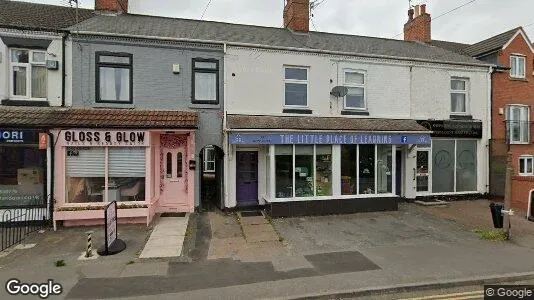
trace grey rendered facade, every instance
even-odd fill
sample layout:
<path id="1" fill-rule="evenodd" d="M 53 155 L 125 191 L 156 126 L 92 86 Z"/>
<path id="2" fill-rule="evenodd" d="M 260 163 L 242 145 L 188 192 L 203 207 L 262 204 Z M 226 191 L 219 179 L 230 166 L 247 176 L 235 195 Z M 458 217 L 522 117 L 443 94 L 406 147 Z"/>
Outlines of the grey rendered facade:
<path id="1" fill-rule="evenodd" d="M 211 145 L 222 147 L 223 98 L 223 78 L 224 74 L 223 55 L 223 47 L 219 45 L 199 44 L 164 41 L 152 41 L 138 39 L 81 35 L 74 33 L 72 37 L 72 106 L 87 108 L 117 108 L 143 110 L 164 110 L 197 111 L 199 115 L 199 120 L 195 144 L 196 144 L 195 159 L 197 163 L 195 182 L 195 206 L 200 205 L 201 165 L 200 151 L 206 146 Z M 133 79 L 132 88 L 132 103 L 100 103 L 96 101 L 96 56 L 98 52 L 131 54 Z M 192 104 L 193 86 L 193 59 L 212 59 L 218 61 L 218 104 Z M 173 65 L 180 65 L 179 73 L 173 72 Z"/>

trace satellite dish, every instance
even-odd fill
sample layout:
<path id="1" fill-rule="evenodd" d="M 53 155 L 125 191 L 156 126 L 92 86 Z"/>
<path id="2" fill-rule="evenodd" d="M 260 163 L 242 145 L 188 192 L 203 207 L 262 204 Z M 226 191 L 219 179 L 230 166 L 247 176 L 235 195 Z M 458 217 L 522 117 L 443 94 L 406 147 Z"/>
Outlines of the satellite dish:
<path id="1" fill-rule="evenodd" d="M 346 96 L 348 92 L 348 88 L 344 86 L 337 86 L 333 87 L 330 93 L 332 95 L 336 97 L 344 97 Z"/>

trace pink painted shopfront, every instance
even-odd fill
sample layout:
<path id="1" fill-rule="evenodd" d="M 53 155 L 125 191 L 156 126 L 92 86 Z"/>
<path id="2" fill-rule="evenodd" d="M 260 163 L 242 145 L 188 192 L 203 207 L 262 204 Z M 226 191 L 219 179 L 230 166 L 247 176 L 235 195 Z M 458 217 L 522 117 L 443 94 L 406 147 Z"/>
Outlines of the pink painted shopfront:
<path id="1" fill-rule="evenodd" d="M 156 213 L 171 212 L 194 212 L 195 144 L 195 130 L 151 129 L 140 130 L 134 129 L 87 129 L 64 129 L 52 131 L 56 140 L 55 153 L 55 195 L 54 224 L 61 220 L 64 226 L 103 224 L 103 208 L 108 202 L 117 201 L 119 222 L 126 223 L 144 223 L 149 224 Z"/>

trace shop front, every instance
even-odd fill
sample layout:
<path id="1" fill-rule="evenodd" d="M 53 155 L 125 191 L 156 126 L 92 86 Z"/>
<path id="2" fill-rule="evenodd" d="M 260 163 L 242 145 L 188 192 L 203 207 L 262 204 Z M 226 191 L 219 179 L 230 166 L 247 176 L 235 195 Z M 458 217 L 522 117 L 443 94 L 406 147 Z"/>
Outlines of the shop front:
<path id="1" fill-rule="evenodd" d="M 264 205 L 273 217 L 325 214 L 350 213 L 368 211 L 396 210 L 399 197 L 415 197 L 415 189 L 414 182 L 405 178 L 411 175 L 411 164 L 415 165 L 413 154 L 417 145 L 426 145 L 431 143 L 429 131 L 412 120 L 396 120 L 397 126 L 379 119 L 371 120 L 340 118 L 313 118 L 307 117 L 290 120 L 286 117 L 259 117 L 229 116 L 230 127 L 234 126 L 228 137 L 231 153 L 229 164 L 230 172 L 228 188 L 229 192 L 228 207 L 236 207 Z M 282 123 L 311 128 L 307 130 L 292 128 L 238 128 L 252 125 L 247 118 L 266 127 L 272 127 Z"/>
<path id="2" fill-rule="evenodd" d="M 75 225 L 85 225 L 103 222 L 103 208 L 108 202 L 118 201 L 118 216 L 120 222 L 149 223 L 156 212 L 192 212 L 194 208 L 194 198 L 193 189 L 194 179 L 193 172 L 189 170 L 194 154 L 195 133 L 191 131 L 170 131 L 144 130 L 67 129 L 53 131 L 57 139 L 56 158 L 57 187 L 56 194 L 56 210 L 54 214 L 54 221 L 63 221 L 64 226 Z"/>
<path id="3" fill-rule="evenodd" d="M 46 221 L 50 219 L 50 185 L 49 181 L 51 177 L 49 173 L 50 151 L 48 143 L 48 136 L 45 130 L 12 128 L 0 128 L 0 222 L 7 222 Z"/>

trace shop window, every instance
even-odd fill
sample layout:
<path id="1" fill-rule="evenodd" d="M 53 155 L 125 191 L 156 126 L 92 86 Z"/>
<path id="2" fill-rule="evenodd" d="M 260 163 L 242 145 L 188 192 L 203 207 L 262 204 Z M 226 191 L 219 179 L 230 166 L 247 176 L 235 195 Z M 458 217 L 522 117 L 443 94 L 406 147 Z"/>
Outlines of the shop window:
<path id="1" fill-rule="evenodd" d="M 434 140 L 432 144 L 432 189 L 433 193 L 461 192 L 477 190 L 477 165 L 476 161 L 477 155 L 477 148 L 476 141 L 472 140 Z"/>
<path id="2" fill-rule="evenodd" d="M 530 107 L 523 105 L 509 105 L 507 108 L 507 120 L 509 140 L 510 144 L 522 144 L 529 143 L 530 139 L 530 118 L 529 113 Z"/>
<path id="3" fill-rule="evenodd" d="M 203 159 L 204 167 L 204 172 L 207 173 L 211 173 L 215 172 L 216 155 L 215 148 L 211 147 L 206 147 L 204 150 L 204 155 Z"/>
<path id="4" fill-rule="evenodd" d="M 525 74 L 526 73 L 525 66 L 526 58 L 523 56 L 515 55 L 511 55 L 510 58 L 510 76 L 513 78 L 525 79 Z"/>
<path id="5" fill-rule="evenodd" d="M 345 109 L 359 109 L 364 110 L 366 109 L 365 92 L 365 73 L 358 71 L 347 70 L 344 74 L 345 78 L 345 85 L 348 89 L 348 93 L 345 97 Z"/>
<path id="6" fill-rule="evenodd" d="M 295 148 L 295 167 L 294 171 L 295 175 L 295 197 L 307 197 L 314 196 L 313 185 L 314 187 L 314 162 L 313 145 L 296 145 Z"/>
<path id="7" fill-rule="evenodd" d="M 392 145 L 377 145 L 377 163 L 376 161 L 377 169 L 377 194 L 383 194 L 392 193 Z"/>
<path id="8" fill-rule="evenodd" d="M 316 162 L 315 166 L 316 170 L 316 196 L 332 196 L 332 147 L 328 145 L 316 145 Z"/>
<path id="9" fill-rule="evenodd" d="M 276 192 L 276 198 L 288 198 L 293 197 L 293 146 L 287 145 L 277 145 L 275 148 L 275 170 Z"/>
<path id="10" fill-rule="evenodd" d="M 46 52 L 42 51 L 21 49 L 11 49 L 10 79 L 11 95 L 13 98 L 32 99 L 47 99 L 47 80 L 46 57 Z"/>
<path id="11" fill-rule="evenodd" d="M 284 67 L 285 75 L 284 79 L 285 87 L 285 99 L 284 106 L 296 106 L 307 107 L 308 103 L 308 68 L 300 67 Z"/>
<path id="12" fill-rule="evenodd" d="M 193 76 L 192 80 L 193 90 L 193 98 L 191 102 L 201 104 L 218 104 L 219 102 L 218 98 L 219 80 L 219 64 L 218 60 L 210 59 L 203 59 L 195 58 L 193 61 Z"/>
<path id="13" fill-rule="evenodd" d="M 521 156 L 519 159 L 519 175 L 522 176 L 534 176 L 533 166 L 534 162 L 534 157 L 532 156 Z"/>
<path id="14" fill-rule="evenodd" d="M 452 78 L 450 83 L 451 87 L 451 114 L 466 114 L 468 111 L 468 89 L 469 85 L 467 79 L 456 78 Z"/>
<path id="15" fill-rule="evenodd" d="M 67 166 L 67 203 L 101 202 L 105 201 L 106 185 L 106 180 L 108 185 L 107 195 L 108 201 L 140 201 L 144 200 L 145 190 L 145 174 L 146 170 L 145 153 L 145 149 L 138 147 L 92 147 L 88 148 L 68 147 L 66 160 Z M 107 179 L 105 174 L 106 158 L 108 167 L 108 175 Z"/>
<path id="16" fill-rule="evenodd" d="M 341 191 L 342 195 L 357 195 L 357 145 L 341 145 Z"/>
<path id="17" fill-rule="evenodd" d="M 32 206 L 45 205 L 46 201 L 45 194 L 45 190 L 46 176 L 45 172 L 46 160 L 46 151 L 39 150 L 37 146 L 21 145 L 13 145 L 5 146 L 0 146 L 0 207 Z"/>
<path id="18" fill-rule="evenodd" d="M 375 145 L 359 145 L 359 194 L 375 194 Z"/>
<path id="19" fill-rule="evenodd" d="M 97 52 L 96 55 L 96 102 L 101 103 L 133 103 L 133 62 L 132 64 L 133 57 L 131 54 L 125 53 L 119 53 Z"/>

